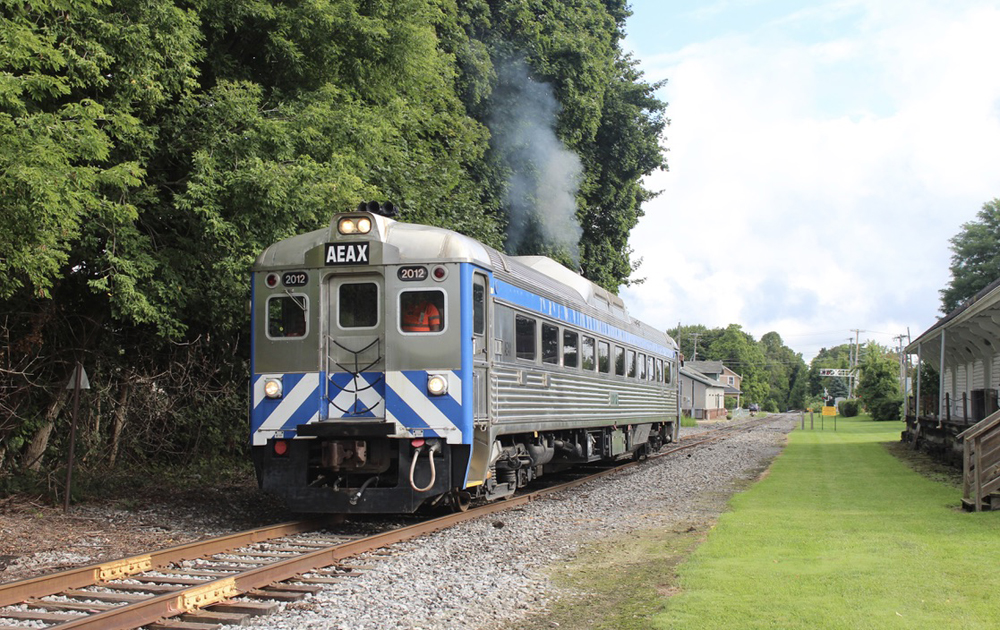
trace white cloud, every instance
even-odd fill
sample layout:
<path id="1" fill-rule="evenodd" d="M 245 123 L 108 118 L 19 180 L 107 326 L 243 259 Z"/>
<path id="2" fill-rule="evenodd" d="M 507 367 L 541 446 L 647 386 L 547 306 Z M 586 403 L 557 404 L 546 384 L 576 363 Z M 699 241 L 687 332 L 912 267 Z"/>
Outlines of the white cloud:
<path id="1" fill-rule="evenodd" d="M 757 337 L 776 329 L 793 348 L 811 357 L 820 347 L 841 344 L 851 328 L 871 329 L 882 344 L 909 326 L 915 335 L 933 323 L 938 307 L 938 291 L 948 282 L 949 240 L 1000 188 L 1000 75 L 994 67 L 1000 56 L 1000 9 L 973 5 L 951 11 L 939 3 L 883 5 L 875 12 L 866 3 L 838 2 L 816 12 L 797 14 L 750 34 L 716 38 L 659 56 L 637 51 L 649 79 L 670 79 L 663 93 L 672 123 L 666 132 L 670 172 L 654 174 L 647 183 L 664 194 L 645 205 L 646 216 L 632 235 L 632 246 L 645 261 L 639 272 L 647 283 L 624 292 L 634 316 L 663 328 L 683 323 L 716 326 L 739 323 Z M 854 30 L 807 42 L 780 36 L 781 25 L 831 15 L 855 15 Z M 819 331 L 840 331 L 820 339 L 807 339 Z"/>

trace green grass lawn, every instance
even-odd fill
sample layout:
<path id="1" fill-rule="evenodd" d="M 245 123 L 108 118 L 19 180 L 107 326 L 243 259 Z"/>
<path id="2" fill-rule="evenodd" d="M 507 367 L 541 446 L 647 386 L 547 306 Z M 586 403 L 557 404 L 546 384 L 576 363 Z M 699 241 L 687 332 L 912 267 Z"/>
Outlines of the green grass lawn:
<path id="1" fill-rule="evenodd" d="M 838 431 L 809 430 L 792 432 L 788 448 L 773 464 L 770 474 L 747 492 L 734 496 L 729 510 L 704 542 L 678 570 L 680 594 L 656 602 L 664 611 L 646 619 L 652 628 L 922 628 L 1000 628 L 1000 572 L 995 568 L 1000 554 L 1000 513 L 964 513 L 959 509 L 960 495 L 954 487 L 926 479 L 888 453 L 881 443 L 898 441 L 903 423 L 875 423 L 863 417 L 838 420 Z"/>

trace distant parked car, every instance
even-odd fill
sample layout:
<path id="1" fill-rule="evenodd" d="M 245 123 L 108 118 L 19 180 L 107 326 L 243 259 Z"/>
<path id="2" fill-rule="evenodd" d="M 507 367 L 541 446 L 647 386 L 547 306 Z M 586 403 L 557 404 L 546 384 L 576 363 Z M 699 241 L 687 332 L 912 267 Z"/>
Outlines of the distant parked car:
<path id="1" fill-rule="evenodd" d="M 751 403 L 749 406 L 749 411 L 753 413 L 761 411 L 760 410 L 759 404 L 755 403 Z"/>

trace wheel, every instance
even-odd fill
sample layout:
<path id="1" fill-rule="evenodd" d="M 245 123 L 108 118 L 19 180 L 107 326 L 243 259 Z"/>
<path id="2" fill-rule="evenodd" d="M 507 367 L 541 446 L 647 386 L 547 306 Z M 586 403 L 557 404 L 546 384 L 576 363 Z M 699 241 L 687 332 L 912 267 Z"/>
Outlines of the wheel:
<path id="1" fill-rule="evenodd" d="M 463 513 L 467 511 L 471 503 L 472 497 L 470 493 L 456 488 L 449 493 L 450 504 L 453 511 L 457 513 Z"/>

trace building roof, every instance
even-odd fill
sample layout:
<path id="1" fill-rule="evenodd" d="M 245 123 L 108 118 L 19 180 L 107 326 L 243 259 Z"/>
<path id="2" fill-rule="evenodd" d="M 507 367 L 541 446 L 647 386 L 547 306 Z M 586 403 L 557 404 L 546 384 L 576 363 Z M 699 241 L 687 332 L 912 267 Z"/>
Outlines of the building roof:
<path id="1" fill-rule="evenodd" d="M 701 361 L 693 360 L 686 360 L 684 365 L 704 374 L 722 374 L 724 365 L 722 361 L 717 361 L 705 360 Z"/>
<path id="2" fill-rule="evenodd" d="M 721 382 L 706 375 L 693 368 L 689 367 L 690 362 L 686 362 L 686 364 L 680 368 L 680 375 L 710 387 L 725 389 L 727 388 Z"/>
<path id="3" fill-rule="evenodd" d="M 965 363 L 995 352 L 1000 338 L 1000 279 L 997 279 L 960 306 L 939 320 L 907 346 L 905 352 L 912 354 L 920 354 L 923 361 L 935 364 L 941 362 L 941 337 L 944 336 L 945 362 Z"/>

